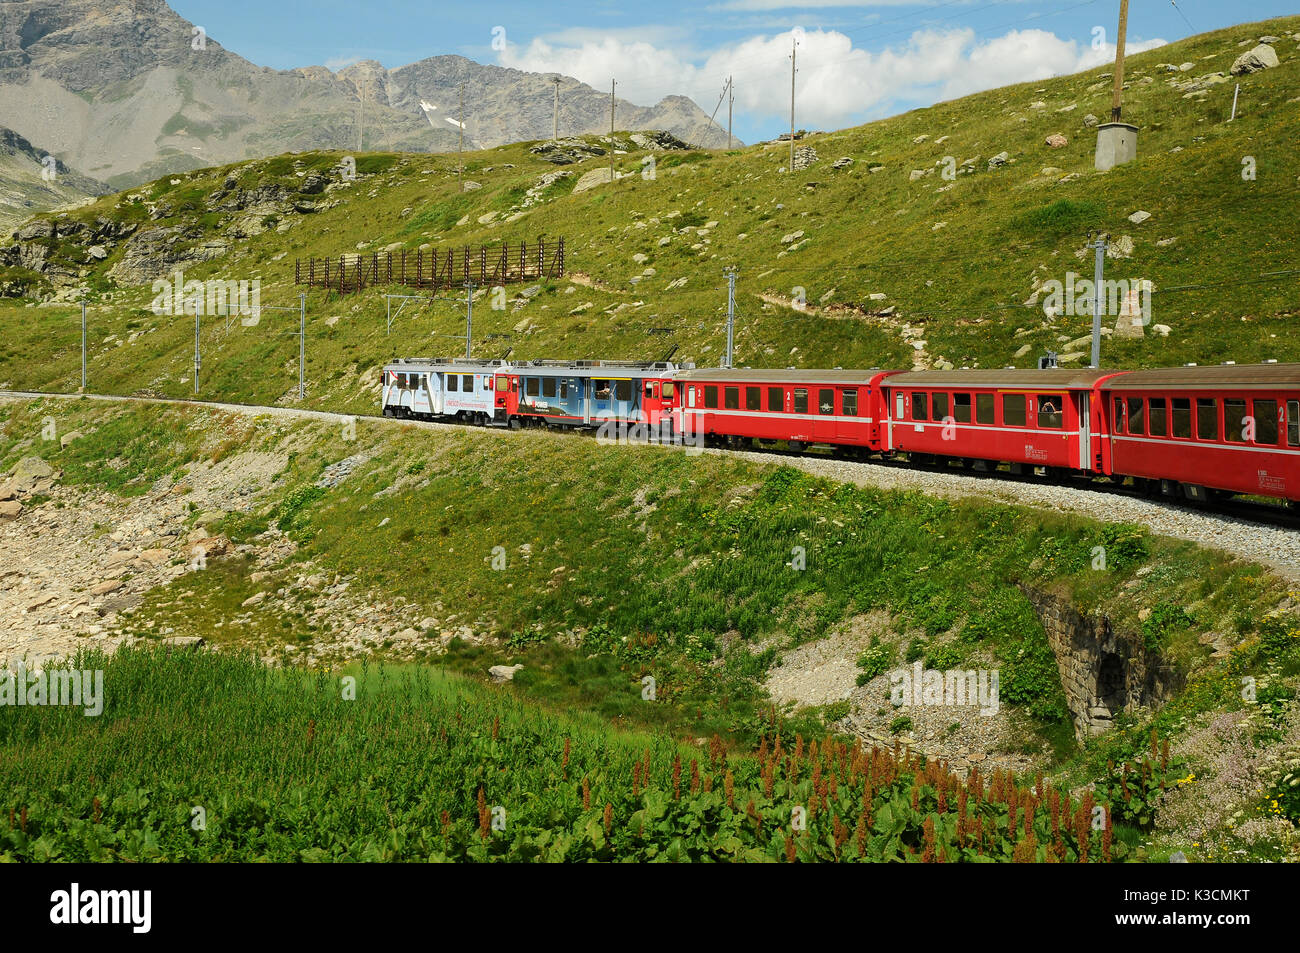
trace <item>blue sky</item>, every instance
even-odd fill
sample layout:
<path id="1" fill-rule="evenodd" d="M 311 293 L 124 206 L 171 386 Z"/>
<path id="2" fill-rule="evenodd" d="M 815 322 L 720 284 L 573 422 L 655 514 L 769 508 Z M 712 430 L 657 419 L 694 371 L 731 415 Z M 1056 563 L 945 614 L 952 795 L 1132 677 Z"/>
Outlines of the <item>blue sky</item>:
<path id="1" fill-rule="evenodd" d="M 713 112 L 728 74 L 735 76 L 735 135 L 749 142 L 772 137 L 788 127 L 790 45 L 798 35 L 797 125 L 817 129 L 841 128 L 986 88 L 1074 72 L 1113 59 L 1119 0 L 879 0 L 865 4 L 836 0 L 657 0 L 652 4 L 598 0 L 454 3 L 407 0 L 314 0 L 310 5 L 259 0 L 172 0 L 172 8 L 230 49 L 257 64 L 283 69 L 316 64 L 337 69 L 359 59 L 375 59 L 391 69 L 432 55 L 456 53 L 484 63 L 567 74 L 604 90 L 615 75 L 620 97 L 647 106 L 673 93 L 691 96 L 706 112 Z M 1254 0 L 1250 4 L 1204 0 L 1130 0 L 1129 50 L 1147 48 L 1239 22 L 1298 13 L 1296 0 Z M 717 113 L 725 121 L 726 104 Z"/>

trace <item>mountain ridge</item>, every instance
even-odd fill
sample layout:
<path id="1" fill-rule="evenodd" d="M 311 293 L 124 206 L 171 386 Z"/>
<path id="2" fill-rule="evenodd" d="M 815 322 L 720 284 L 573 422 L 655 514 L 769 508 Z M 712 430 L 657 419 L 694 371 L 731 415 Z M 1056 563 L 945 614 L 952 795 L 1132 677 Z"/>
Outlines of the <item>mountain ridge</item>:
<path id="1" fill-rule="evenodd" d="M 173 11 L 164 0 L 104 3 L 93 0 L 22 0 L 0 6 L 0 124 L 41 142 L 71 165 L 118 188 L 131 187 L 167 174 L 291 151 L 318 149 L 445 151 L 457 148 L 458 128 L 445 120 L 460 116 L 452 104 L 464 83 L 466 140 L 481 148 L 551 136 L 555 74 L 537 74 L 473 61 L 455 54 L 437 55 L 390 70 L 369 59 L 334 72 L 321 65 L 278 70 L 257 65 L 225 47 Z M 720 131 L 688 97 L 671 96 L 648 108 L 617 99 L 615 123 L 620 130 L 663 129 L 691 142 Z M 564 136 L 609 130 L 609 96 L 571 77 L 560 77 L 560 132 Z M 441 107 L 437 115 L 428 118 L 420 107 L 422 99 Z"/>

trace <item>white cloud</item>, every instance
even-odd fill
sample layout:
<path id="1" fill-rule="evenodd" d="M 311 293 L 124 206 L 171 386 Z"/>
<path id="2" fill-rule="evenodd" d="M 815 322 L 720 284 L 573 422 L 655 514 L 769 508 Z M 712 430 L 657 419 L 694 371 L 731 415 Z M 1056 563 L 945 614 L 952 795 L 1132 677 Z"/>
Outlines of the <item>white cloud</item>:
<path id="1" fill-rule="evenodd" d="M 800 34 L 796 101 L 797 123 L 806 128 L 832 128 L 848 125 L 910 105 L 954 98 L 985 89 L 1069 74 L 1114 61 L 1114 46 L 1094 47 L 1041 30 L 1012 30 L 999 37 L 980 40 L 972 29 L 917 31 L 904 45 L 873 53 L 854 47 L 851 38 L 835 30 L 795 30 Z M 500 55 L 500 65 L 531 71 L 565 73 L 599 89 L 607 89 L 611 77 L 619 77 L 618 96 L 648 105 L 667 95 L 685 94 L 711 112 L 727 76 L 735 75 L 736 108 L 754 120 L 771 121 L 788 115 L 790 90 L 789 57 L 793 31 L 773 35 L 756 36 L 698 58 L 643 40 L 627 40 L 609 35 L 568 43 L 535 39 L 526 48 L 511 44 Z M 1163 39 L 1129 44 L 1129 54 L 1163 45 Z"/>

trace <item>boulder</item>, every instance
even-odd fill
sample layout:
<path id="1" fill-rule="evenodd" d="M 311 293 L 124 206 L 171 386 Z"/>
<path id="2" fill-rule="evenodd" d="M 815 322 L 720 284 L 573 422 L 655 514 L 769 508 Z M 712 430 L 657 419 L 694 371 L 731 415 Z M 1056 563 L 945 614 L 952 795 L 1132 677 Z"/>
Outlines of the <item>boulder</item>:
<path id="1" fill-rule="evenodd" d="M 1128 217 L 1129 221 L 1136 225 L 1141 223 L 1147 220 L 1151 217 L 1150 213 L 1143 210 L 1137 210 Z"/>
<path id="2" fill-rule="evenodd" d="M 1004 166 L 1008 163 L 1010 158 L 1008 152 L 1002 151 L 990 158 L 987 165 L 988 169 L 990 170 Z"/>
<path id="3" fill-rule="evenodd" d="M 232 545 L 229 538 L 223 535 L 219 536 L 202 538 L 189 543 L 186 548 L 187 553 L 193 553 L 197 550 L 201 551 L 205 558 L 222 556 L 229 553 Z"/>
<path id="4" fill-rule="evenodd" d="M 202 647 L 206 644 L 206 640 L 198 636 L 174 636 L 162 639 L 162 643 L 172 648 L 178 648 L 196 650 Z"/>
<path id="5" fill-rule="evenodd" d="M 1129 258 L 1132 256 L 1134 249 L 1134 242 L 1130 236 L 1124 235 L 1108 243 L 1106 251 L 1106 257 L 1114 259 Z"/>
<path id="6" fill-rule="evenodd" d="M 15 519 L 21 514 L 23 507 L 22 503 L 15 500 L 0 501 L 0 519 Z"/>
<path id="7" fill-rule="evenodd" d="M 1114 329 L 1113 337 L 1117 339 L 1142 339 L 1145 335 L 1145 330 L 1141 314 L 1122 314 L 1117 319 Z"/>
<path id="8" fill-rule="evenodd" d="M 611 182 L 611 172 L 610 168 L 603 168 L 594 169 L 582 175 L 575 185 L 573 190 L 574 194 L 583 192 L 602 184 Z"/>
<path id="9" fill-rule="evenodd" d="M 50 488 L 62 474 L 39 457 L 23 457 L 14 467 L 10 475 L 9 485 L 17 493 L 25 493 L 42 492 Z"/>
<path id="10" fill-rule="evenodd" d="M 1045 144 L 1052 148 L 1061 148 L 1067 145 L 1068 141 L 1067 137 L 1061 134 L 1052 134 L 1045 138 Z"/>
<path id="11" fill-rule="evenodd" d="M 1232 75 L 1239 76 L 1261 71 L 1268 68 L 1278 67 L 1279 59 L 1272 45 L 1261 43 L 1235 60 L 1230 70 Z"/>
<path id="12" fill-rule="evenodd" d="M 649 131 L 632 133 L 630 137 L 633 144 L 642 149 L 653 151 L 678 150 L 689 150 L 690 146 L 667 131 Z"/>
<path id="13" fill-rule="evenodd" d="M 21 242 L 36 239 L 47 239 L 54 236 L 54 225 L 52 221 L 46 220 L 35 220 L 25 225 L 13 234 L 14 238 Z"/>
<path id="14" fill-rule="evenodd" d="M 521 663 L 512 666 L 500 665 L 495 665 L 489 668 L 488 673 L 490 678 L 493 683 L 501 683 L 512 681 L 515 674 L 525 666 Z"/>

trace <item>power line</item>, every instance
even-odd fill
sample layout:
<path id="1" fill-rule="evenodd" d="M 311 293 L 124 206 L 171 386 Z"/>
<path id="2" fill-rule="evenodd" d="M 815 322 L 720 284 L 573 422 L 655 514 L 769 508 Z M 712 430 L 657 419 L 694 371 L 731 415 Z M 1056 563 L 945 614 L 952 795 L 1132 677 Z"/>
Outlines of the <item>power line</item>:
<path id="1" fill-rule="evenodd" d="M 1171 4 L 1179 14 L 1187 25 L 1193 35 L 1197 32 L 1182 10 L 1174 0 L 1170 0 Z"/>

